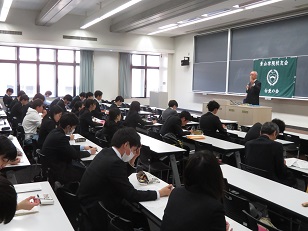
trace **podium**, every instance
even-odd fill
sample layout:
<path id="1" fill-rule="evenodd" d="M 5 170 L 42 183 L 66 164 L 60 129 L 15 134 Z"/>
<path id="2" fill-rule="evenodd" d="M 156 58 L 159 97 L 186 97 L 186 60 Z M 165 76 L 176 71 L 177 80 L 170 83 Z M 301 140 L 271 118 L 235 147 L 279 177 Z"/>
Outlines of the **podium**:
<path id="1" fill-rule="evenodd" d="M 258 122 L 262 123 L 269 122 L 272 120 L 272 109 L 271 107 L 261 106 L 238 105 L 229 105 L 227 106 L 226 107 L 226 116 L 229 120 L 233 120 L 238 121 L 239 126 L 240 125 L 252 125 Z"/>

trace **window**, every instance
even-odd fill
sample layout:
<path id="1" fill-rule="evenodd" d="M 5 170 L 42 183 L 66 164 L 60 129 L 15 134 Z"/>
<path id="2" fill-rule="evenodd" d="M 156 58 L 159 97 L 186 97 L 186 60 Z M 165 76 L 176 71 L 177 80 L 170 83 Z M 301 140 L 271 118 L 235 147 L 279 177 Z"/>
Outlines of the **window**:
<path id="1" fill-rule="evenodd" d="M 150 91 L 157 91 L 159 88 L 159 68 L 160 58 L 159 56 L 151 55 L 137 55 L 133 54 L 132 57 L 132 97 L 149 97 L 150 95 Z"/>
<path id="2" fill-rule="evenodd" d="M 0 46 L 0 69 L 2 73 L 0 77 L 0 95 L 4 95 L 7 88 L 13 88 L 15 96 L 19 90 L 23 90 L 27 93 L 29 97 L 33 97 L 38 92 L 43 94 L 48 90 L 52 91 L 52 96 L 63 96 L 66 94 L 76 95 L 76 92 L 79 92 L 80 72 L 79 61 L 80 63 L 80 51 L 58 49 L 44 48 L 21 47 L 5 46 Z"/>

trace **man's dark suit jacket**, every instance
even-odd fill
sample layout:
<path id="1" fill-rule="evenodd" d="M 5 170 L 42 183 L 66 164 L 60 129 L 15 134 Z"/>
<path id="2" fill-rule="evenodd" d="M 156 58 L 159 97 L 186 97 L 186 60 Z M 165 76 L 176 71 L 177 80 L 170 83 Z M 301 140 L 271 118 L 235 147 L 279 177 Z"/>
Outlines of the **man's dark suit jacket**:
<path id="1" fill-rule="evenodd" d="M 161 231 L 186 231 L 190 230 L 197 231 L 226 231 L 226 225 L 224 209 L 222 203 L 216 199 L 204 193 L 199 192 L 197 189 L 190 189 L 188 190 L 183 187 L 173 189 L 169 197 L 167 205 L 165 209 L 162 223 L 161 227 Z"/>
<path id="2" fill-rule="evenodd" d="M 18 98 L 16 96 L 13 101 L 12 99 L 12 101 L 9 106 L 10 109 L 12 109 L 17 102 L 19 102 Z"/>
<path id="3" fill-rule="evenodd" d="M 110 210 L 120 215 L 124 207 L 123 203 L 124 199 L 130 202 L 137 202 L 155 200 L 157 199 L 157 195 L 156 191 L 140 191 L 135 189 L 129 181 L 128 176 L 135 171 L 129 164 L 122 161 L 116 154 L 112 148 L 107 148 L 98 153 L 86 170 L 82 178 L 78 192 L 78 196 L 82 205 L 88 208 L 95 206 L 98 201 L 103 201 L 104 205 Z"/>
<path id="4" fill-rule="evenodd" d="M 76 102 L 81 101 L 80 96 L 78 96 L 78 95 L 74 97 L 72 101 L 69 105 L 69 106 L 72 110 Z"/>
<path id="5" fill-rule="evenodd" d="M 177 116 L 177 111 L 172 109 L 173 108 L 168 107 L 170 108 L 167 108 L 167 109 L 163 111 L 162 116 L 162 121 L 164 122 L 171 116 Z"/>
<path id="6" fill-rule="evenodd" d="M 147 125 L 149 125 L 154 124 L 150 121 L 144 121 L 138 113 L 139 112 L 133 111 L 129 111 L 125 119 L 124 124 L 125 126 L 132 127 L 136 129 L 136 127 L 141 127 Z"/>
<path id="7" fill-rule="evenodd" d="M 80 112 L 79 117 L 80 125 L 80 134 L 86 138 L 88 138 L 89 140 L 90 136 L 89 127 L 101 126 L 103 124 L 97 123 L 92 121 L 92 115 L 88 108 L 83 108 Z"/>
<path id="8" fill-rule="evenodd" d="M 95 110 L 91 111 L 92 116 L 93 116 L 99 119 L 104 119 L 105 115 L 105 113 L 103 112 L 101 112 L 100 106 L 98 101 L 96 100 L 95 99 L 96 105 L 96 106 Z"/>
<path id="9" fill-rule="evenodd" d="M 59 96 L 58 98 L 54 99 L 51 103 L 49 107 L 50 108 L 54 106 L 54 105 L 58 105 L 57 104 L 60 100 Z"/>
<path id="10" fill-rule="evenodd" d="M 61 107 L 63 113 L 67 112 L 65 104 L 63 100 L 64 99 L 60 99 L 57 103 L 57 105 Z"/>
<path id="11" fill-rule="evenodd" d="M 252 86 L 247 90 L 246 91 L 247 94 L 245 102 L 246 103 L 254 105 L 259 105 L 259 96 L 261 88 L 261 82 L 257 80 L 254 82 L 254 86 Z"/>
<path id="12" fill-rule="evenodd" d="M 22 113 L 22 107 L 23 107 L 20 101 L 18 101 L 18 103 L 17 101 L 11 109 L 11 115 L 12 119 L 14 117 L 16 117 L 18 123 L 22 123 L 22 118 L 23 120 Z"/>
<path id="13" fill-rule="evenodd" d="M 217 129 L 221 135 L 226 136 L 227 136 L 227 132 L 226 129 L 224 129 L 220 120 L 219 117 L 210 112 L 208 112 L 200 117 L 200 128 L 203 132 L 206 135 L 214 137 L 220 136 L 217 133 Z"/>
<path id="14" fill-rule="evenodd" d="M 181 124 L 182 125 L 181 119 L 177 115 L 175 116 L 171 116 L 167 118 L 167 119 L 160 130 L 160 134 L 163 136 L 168 133 L 172 133 L 177 136 L 181 138 L 183 136 L 188 135 L 191 133 L 188 131 L 183 131 Z"/>
<path id="15" fill-rule="evenodd" d="M 90 153 L 86 151 L 80 151 L 80 145 L 70 145 L 69 141 L 69 137 L 65 135 L 63 128 L 57 128 L 52 130 L 46 138 L 42 148 L 42 152 L 45 156 L 46 160 L 57 180 L 58 180 L 62 183 L 66 183 L 72 181 L 79 181 L 78 176 L 79 175 L 75 175 L 75 169 L 72 165 L 72 160 L 78 160 L 81 158 L 90 156 Z"/>
<path id="16" fill-rule="evenodd" d="M 45 140 L 48 135 L 51 131 L 57 127 L 57 123 L 49 116 L 45 116 L 42 121 L 41 128 L 40 126 L 39 133 L 38 144 L 38 148 L 40 148 L 42 147 Z"/>
<path id="17" fill-rule="evenodd" d="M 283 144 L 271 140 L 265 135 L 261 135 L 259 138 L 246 142 L 245 146 L 246 162 L 247 165 L 268 171 L 271 179 L 279 182 L 285 179 L 287 172 L 287 168 L 284 163 L 283 152 Z"/>
<path id="18" fill-rule="evenodd" d="M 117 122 L 110 120 L 112 121 L 109 120 L 108 119 L 104 125 L 104 134 L 108 136 L 106 137 L 109 143 L 110 141 L 111 143 L 111 140 L 113 136 L 116 132 L 118 130 L 123 127 L 123 123 L 120 121 L 116 123 Z"/>
<path id="19" fill-rule="evenodd" d="M 10 107 L 10 105 L 13 100 L 14 99 L 10 96 L 6 94 L 3 96 L 3 102 L 6 107 Z"/>

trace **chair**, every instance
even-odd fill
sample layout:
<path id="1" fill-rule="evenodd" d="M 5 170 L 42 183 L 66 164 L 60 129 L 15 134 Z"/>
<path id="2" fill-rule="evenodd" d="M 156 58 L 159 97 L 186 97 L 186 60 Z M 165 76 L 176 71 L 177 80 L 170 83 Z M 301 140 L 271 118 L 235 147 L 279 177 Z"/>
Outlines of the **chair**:
<path id="1" fill-rule="evenodd" d="M 108 210 L 104 205 L 102 201 L 98 201 L 100 206 L 104 211 L 107 215 L 109 220 L 108 229 L 108 231 L 132 231 L 137 230 L 133 228 L 133 223 L 129 220 L 122 218 L 122 217 L 115 214 Z"/>
<path id="2" fill-rule="evenodd" d="M 254 167 L 250 166 L 240 162 L 240 166 L 242 170 L 252 173 L 256 175 L 258 175 L 268 179 L 271 179 L 271 177 L 268 171 Z"/>
<path id="3" fill-rule="evenodd" d="M 296 153 L 297 157 L 298 158 L 299 158 L 300 150 L 300 137 L 295 135 L 288 134 L 284 134 L 284 138 L 285 140 L 293 142 L 293 144 L 290 144 L 285 147 L 286 152 L 291 153 Z"/>
<path id="4" fill-rule="evenodd" d="M 142 145 L 140 152 L 139 161 L 139 166 L 143 169 L 151 173 L 161 172 L 160 173 L 160 177 L 158 178 L 162 178 L 162 173 L 163 171 L 167 171 L 167 180 L 169 176 L 169 172 L 171 169 L 171 167 L 170 167 L 159 160 L 158 158 L 155 160 L 152 155 L 153 152 L 151 150 L 148 146 Z"/>
<path id="5" fill-rule="evenodd" d="M 223 202 L 224 204 L 226 215 L 227 216 L 241 224 L 245 226 L 247 226 L 248 222 L 248 220 L 246 216 L 242 211 L 244 210 L 246 211 L 250 211 L 250 207 L 249 202 L 247 199 L 243 198 L 231 193 L 232 192 L 225 191 L 225 194 Z"/>
<path id="6" fill-rule="evenodd" d="M 248 221 L 248 225 L 247 227 L 253 231 L 263 231 L 267 230 L 270 231 L 283 231 L 281 230 L 276 228 L 262 222 L 250 215 L 249 213 L 244 210 L 241 211 L 246 215 Z"/>
<path id="7" fill-rule="evenodd" d="M 204 151 L 204 150 L 208 152 L 213 154 L 213 148 L 212 144 L 203 143 L 198 141 L 195 141 L 195 149 L 196 153 L 198 151 Z"/>
<path id="8" fill-rule="evenodd" d="M 74 190 L 73 190 L 63 187 L 58 188 L 56 192 L 57 197 L 59 201 L 74 229 L 75 230 L 80 230 L 84 214 L 81 208 L 79 200 L 76 194 L 76 192 L 79 186 L 79 182 L 74 182 L 73 184 L 77 186 L 75 187 L 74 185 Z"/>

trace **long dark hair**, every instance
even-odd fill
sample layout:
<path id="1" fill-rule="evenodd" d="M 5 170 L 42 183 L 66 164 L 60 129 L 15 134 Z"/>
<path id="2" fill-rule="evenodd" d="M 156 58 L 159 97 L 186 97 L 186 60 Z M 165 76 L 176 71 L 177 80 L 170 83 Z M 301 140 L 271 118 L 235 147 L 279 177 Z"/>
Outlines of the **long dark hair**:
<path id="1" fill-rule="evenodd" d="M 221 200 L 223 196 L 223 177 L 221 169 L 215 157 L 212 153 L 208 153 L 203 151 L 199 151 L 194 154 L 189 160 L 186 166 L 184 173 L 184 182 L 185 188 L 189 190 L 190 187 L 195 187 L 201 191 L 214 197 L 218 200 Z"/>
<path id="2" fill-rule="evenodd" d="M 141 104 L 137 101 L 132 101 L 131 105 L 130 106 L 129 112 L 135 111 L 138 112 L 141 110 L 140 105 Z"/>
<path id="3" fill-rule="evenodd" d="M 0 176 L 0 202 L 1 206 L 0 211 L 0 224 L 3 222 L 5 224 L 9 223 L 13 218 L 15 214 L 16 210 L 17 202 L 17 195 L 15 190 L 13 186 L 7 179 L 2 176 Z"/>

